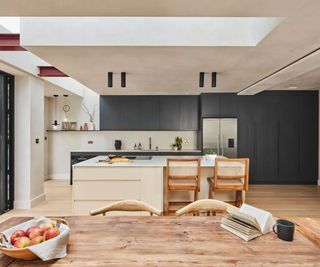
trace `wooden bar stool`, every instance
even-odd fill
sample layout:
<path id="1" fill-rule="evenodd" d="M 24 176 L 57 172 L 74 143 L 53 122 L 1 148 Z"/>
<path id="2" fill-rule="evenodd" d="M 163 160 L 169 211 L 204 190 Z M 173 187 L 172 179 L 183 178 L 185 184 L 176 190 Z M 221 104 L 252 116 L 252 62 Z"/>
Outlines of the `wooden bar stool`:
<path id="1" fill-rule="evenodd" d="M 212 199 L 215 191 L 236 191 L 236 197 L 234 203 L 238 207 L 242 205 L 245 201 L 245 193 L 248 189 L 249 173 L 249 158 L 240 158 L 234 159 L 220 158 L 215 159 L 214 173 L 214 177 L 208 177 L 209 187 L 209 191 L 208 198 Z"/>
<path id="2" fill-rule="evenodd" d="M 170 205 L 186 204 L 191 203 L 190 201 L 172 202 L 169 201 L 169 195 L 170 191 L 194 191 L 194 201 L 198 200 L 198 193 L 200 190 L 200 166 L 201 160 L 198 158 L 192 158 L 178 159 L 168 158 L 167 160 L 166 175 L 167 191 L 164 210 L 167 215 L 169 212 Z"/>

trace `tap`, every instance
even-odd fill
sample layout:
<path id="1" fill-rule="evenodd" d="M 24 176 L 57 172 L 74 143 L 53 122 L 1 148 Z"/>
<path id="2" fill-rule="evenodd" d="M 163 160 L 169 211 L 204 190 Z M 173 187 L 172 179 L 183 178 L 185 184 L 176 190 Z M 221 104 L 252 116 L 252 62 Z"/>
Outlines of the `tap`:
<path id="1" fill-rule="evenodd" d="M 152 148 L 152 141 L 150 136 L 149 138 L 149 150 L 153 149 Z"/>

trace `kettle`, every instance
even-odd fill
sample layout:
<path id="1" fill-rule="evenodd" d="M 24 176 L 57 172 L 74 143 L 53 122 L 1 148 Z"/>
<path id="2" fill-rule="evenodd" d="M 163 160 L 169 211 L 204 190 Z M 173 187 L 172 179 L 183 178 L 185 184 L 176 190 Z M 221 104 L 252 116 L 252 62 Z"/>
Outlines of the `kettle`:
<path id="1" fill-rule="evenodd" d="M 122 143 L 121 140 L 115 140 L 115 149 L 117 150 L 121 150 Z"/>

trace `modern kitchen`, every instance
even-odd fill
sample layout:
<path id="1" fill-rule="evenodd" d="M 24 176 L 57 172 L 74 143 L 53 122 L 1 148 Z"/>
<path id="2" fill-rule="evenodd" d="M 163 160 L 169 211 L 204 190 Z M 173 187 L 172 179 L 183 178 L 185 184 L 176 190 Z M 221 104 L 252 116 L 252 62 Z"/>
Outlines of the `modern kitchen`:
<path id="1" fill-rule="evenodd" d="M 319 259 L 320 239 L 320 149 L 320 102 L 319 2 L 312 0 L 257 1 L 250 0 L 240 3 L 234 0 L 222 1 L 192 0 L 138 1 L 134 4 L 127 0 L 90 1 L 74 0 L 39 4 L 38 0 L 20 3 L 0 0 L 0 192 L 0 266 L 135 266 L 315 266 Z"/>

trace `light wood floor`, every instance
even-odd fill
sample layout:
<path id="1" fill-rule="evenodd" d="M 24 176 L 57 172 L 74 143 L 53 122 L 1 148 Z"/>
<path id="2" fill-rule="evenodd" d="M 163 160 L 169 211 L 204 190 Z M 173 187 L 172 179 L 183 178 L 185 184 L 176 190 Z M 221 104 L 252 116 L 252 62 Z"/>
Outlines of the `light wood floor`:
<path id="1" fill-rule="evenodd" d="M 320 217 L 320 186 L 300 185 L 251 185 L 247 193 L 246 202 L 257 207 L 270 211 L 274 216 L 281 217 L 293 217 L 297 216 L 310 217 Z M 57 216 L 72 215 L 72 204 L 71 200 L 72 194 L 72 188 L 67 181 L 54 181 L 53 180 L 45 182 L 46 201 L 36 206 L 30 210 L 13 210 L 5 214 L 0 216 L 0 222 L 14 216 L 37 216 L 41 215 L 52 216 Z"/>

